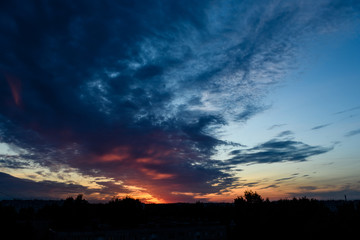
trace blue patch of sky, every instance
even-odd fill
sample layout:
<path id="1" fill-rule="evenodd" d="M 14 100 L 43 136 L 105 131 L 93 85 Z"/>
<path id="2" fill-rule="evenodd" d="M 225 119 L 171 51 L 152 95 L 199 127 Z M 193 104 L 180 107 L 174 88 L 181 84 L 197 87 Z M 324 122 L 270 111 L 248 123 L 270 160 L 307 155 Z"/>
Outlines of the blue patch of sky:
<path id="1" fill-rule="evenodd" d="M 297 68 L 290 71 L 281 84 L 276 86 L 270 91 L 265 100 L 271 107 L 250 119 L 245 123 L 227 126 L 225 135 L 232 141 L 239 142 L 248 146 L 254 146 L 276 137 L 283 131 L 290 131 L 294 133 L 291 137 L 296 141 L 301 141 L 309 145 L 329 147 L 335 147 L 331 152 L 311 157 L 315 162 L 334 161 L 343 161 L 344 167 L 359 162 L 360 151 L 358 145 L 360 134 L 346 138 L 345 134 L 360 128 L 360 109 L 356 107 L 360 106 L 360 69 L 357 65 L 360 61 L 360 35 L 353 31 L 328 34 L 317 40 L 315 44 L 307 43 L 308 45 L 303 48 L 304 52 L 297 58 L 298 64 Z M 327 126 L 314 131 L 310 129 L 323 125 Z M 334 113 L 345 111 L 339 115 Z M 354 167 L 359 168 L 359 163 Z M 271 126 L 280 126 L 275 128 Z M 344 110 L 353 109 L 350 111 Z"/>
<path id="2" fill-rule="evenodd" d="M 332 40 L 320 41 L 324 44 L 317 44 L 309 49 L 311 60 L 305 59 L 301 62 L 299 69 L 302 69 L 302 74 L 297 71 L 289 75 L 285 85 L 278 88 L 268 96 L 272 104 L 272 108 L 266 113 L 262 114 L 263 121 L 273 123 L 286 123 L 288 128 L 296 133 L 297 137 L 301 138 L 305 141 L 310 141 L 311 144 L 322 143 L 340 140 L 344 133 L 356 128 L 356 123 L 359 122 L 359 115 L 356 116 L 356 109 L 352 112 L 342 114 L 335 116 L 334 113 L 347 109 L 353 108 L 359 105 L 360 101 L 360 95 L 358 94 L 360 89 L 360 68 L 358 68 L 358 62 L 360 62 L 360 36 L 355 36 L 342 37 L 335 35 Z M 329 123 L 335 124 L 322 129 L 323 133 L 311 132 L 310 128 Z"/>

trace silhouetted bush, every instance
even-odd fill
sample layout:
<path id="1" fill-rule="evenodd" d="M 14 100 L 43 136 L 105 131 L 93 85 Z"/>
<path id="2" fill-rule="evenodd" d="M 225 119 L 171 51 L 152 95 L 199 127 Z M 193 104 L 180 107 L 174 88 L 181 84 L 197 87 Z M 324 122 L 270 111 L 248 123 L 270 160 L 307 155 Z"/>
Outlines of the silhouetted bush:
<path id="1" fill-rule="evenodd" d="M 143 205 L 139 199 L 135 199 L 128 196 L 122 199 L 117 198 L 113 198 L 107 205 L 106 217 L 111 225 L 115 227 L 133 227 L 144 221 L 144 216 Z"/>

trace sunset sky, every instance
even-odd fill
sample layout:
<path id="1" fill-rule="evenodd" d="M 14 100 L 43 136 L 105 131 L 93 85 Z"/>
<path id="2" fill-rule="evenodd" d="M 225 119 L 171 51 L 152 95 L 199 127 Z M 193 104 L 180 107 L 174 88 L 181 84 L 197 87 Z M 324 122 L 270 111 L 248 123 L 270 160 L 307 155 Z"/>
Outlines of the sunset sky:
<path id="1" fill-rule="evenodd" d="M 360 199 L 360 1 L 354 0 L 289 0 L 249 1 L 225 0 L 100 1 L 79 1 L 1 1 L 0 6 L 0 199 L 62 199 L 82 193 L 90 201 L 109 200 L 114 196 L 120 197 L 129 196 L 153 203 L 206 201 L 229 202 L 246 190 L 253 190 L 273 200 L 303 196 L 326 199 Z"/>

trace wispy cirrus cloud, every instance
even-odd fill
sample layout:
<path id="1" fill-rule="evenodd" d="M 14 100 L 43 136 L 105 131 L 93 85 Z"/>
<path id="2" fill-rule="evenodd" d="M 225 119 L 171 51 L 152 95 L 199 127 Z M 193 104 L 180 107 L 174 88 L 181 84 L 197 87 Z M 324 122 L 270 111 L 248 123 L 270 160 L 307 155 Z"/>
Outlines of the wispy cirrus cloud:
<path id="1" fill-rule="evenodd" d="M 355 111 L 360 109 L 360 106 L 356 106 L 358 107 L 355 107 L 347 109 L 334 113 L 335 115 L 342 114 Z"/>
<path id="2" fill-rule="evenodd" d="M 283 127 L 287 125 L 288 124 L 275 124 L 271 126 L 266 130 L 273 130 L 274 129 Z"/>

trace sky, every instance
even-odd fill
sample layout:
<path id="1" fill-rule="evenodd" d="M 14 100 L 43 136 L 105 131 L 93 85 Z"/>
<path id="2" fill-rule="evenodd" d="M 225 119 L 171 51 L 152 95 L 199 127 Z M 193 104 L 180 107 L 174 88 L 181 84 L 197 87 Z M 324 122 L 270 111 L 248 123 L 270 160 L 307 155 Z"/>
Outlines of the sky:
<path id="1" fill-rule="evenodd" d="M 107 201 L 114 197 L 131 196 L 150 203 L 193 202 L 231 202 L 246 190 L 252 190 L 271 200 L 306 196 L 322 199 L 360 199 L 360 32 L 360 2 L 355 0 L 243 1 L 231 0 L 163 1 L 94 1 L 90 0 L 68 1 L 15 1 L 0 2 L 0 199 L 61 199 L 83 193 L 89 201 Z"/>

